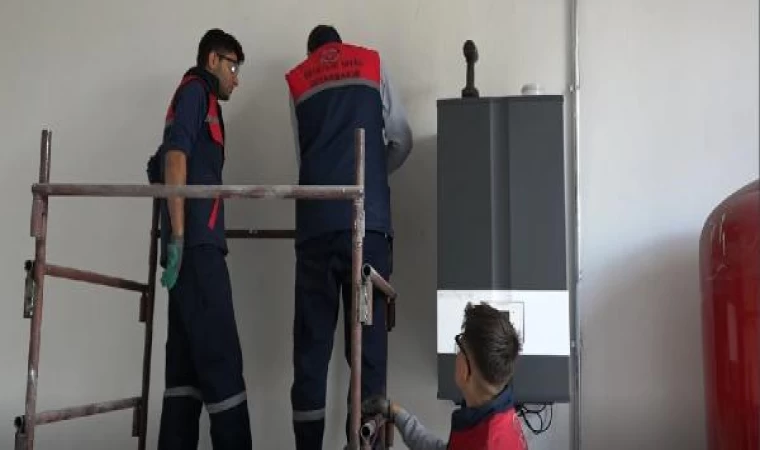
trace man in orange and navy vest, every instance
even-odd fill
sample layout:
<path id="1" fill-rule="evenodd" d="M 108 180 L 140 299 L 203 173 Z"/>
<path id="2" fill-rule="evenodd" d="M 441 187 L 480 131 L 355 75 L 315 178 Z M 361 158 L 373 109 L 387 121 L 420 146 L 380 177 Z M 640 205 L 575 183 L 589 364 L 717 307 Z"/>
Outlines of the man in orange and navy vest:
<path id="1" fill-rule="evenodd" d="M 345 43 L 332 26 L 318 25 L 309 35 L 307 46 L 308 57 L 286 74 L 291 100 L 297 159 L 299 163 L 299 185 L 355 185 L 354 133 L 356 128 L 365 129 L 365 213 L 364 262 L 371 264 L 386 280 L 392 273 L 392 235 L 389 175 L 404 163 L 412 147 L 412 135 L 402 105 L 375 50 Z M 325 424 L 326 380 L 339 307 L 339 299 L 342 291 L 345 331 L 346 360 L 350 363 L 352 228 L 352 205 L 350 201 L 296 200 L 296 261 L 294 343 L 294 379 L 291 390 L 292 417 L 297 450 L 321 449 Z M 387 344 L 385 317 L 385 297 L 377 289 L 374 293 L 373 325 L 362 327 L 362 397 L 384 393 L 386 384 Z M 350 423 L 347 417 L 346 432 Z"/>
<path id="2" fill-rule="evenodd" d="M 194 449 L 198 446 L 200 413 L 204 404 L 209 415 L 211 435 L 214 450 L 239 449 L 251 450 L 252 442 L 240 343 L 235 320 L 229 275 L 226 263 L 227 247 L 225 239 L 224 208 L 221 199 L 184 199 L 180 197 L 162 201 L 161 230 L 161 264 L 164 269 L 160 282 L 169 290 L 168 329 L 166 347 L 165 391 L 160 425 L 158 449 Z M 196 65 L 185 73 L 174 94 L 167 111 L 162 143 L 147 165 L 149 182 L 170 185 L 221 185 L 225 156 L 225 130 L 220 101 L 227 101 L 238 82 L 238 71 L 244 60 L 243 48 L 234 37 L 217 28 L 205 33 L 199 44 Z"/>

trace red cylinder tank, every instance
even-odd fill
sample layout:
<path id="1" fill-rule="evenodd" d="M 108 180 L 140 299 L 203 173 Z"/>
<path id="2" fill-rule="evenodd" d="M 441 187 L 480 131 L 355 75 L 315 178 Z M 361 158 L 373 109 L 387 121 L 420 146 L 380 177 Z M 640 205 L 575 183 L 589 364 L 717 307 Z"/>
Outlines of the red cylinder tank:
<path id="1" fill-rule="evenodd" d="M 713 210 L 705 222 L 700 239 L 700 279 L 702 298 L 702 307 L 705 390 L 708 450 L 756 450 L 760 448 L 760 182 L 756 180 L 730 195 Z"/>

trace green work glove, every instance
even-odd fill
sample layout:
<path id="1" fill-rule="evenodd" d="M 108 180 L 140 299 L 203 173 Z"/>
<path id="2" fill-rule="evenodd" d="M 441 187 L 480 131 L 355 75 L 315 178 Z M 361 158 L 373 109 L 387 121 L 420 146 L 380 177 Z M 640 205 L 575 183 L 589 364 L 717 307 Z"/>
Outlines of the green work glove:
<path id="1" fill-rule="evenodd" d="M 161 284 L 168 289 L 171 290 L 176 283 L 180 269 L 182 260 L 183 242 L 183 236 L 173 236 L 167 246 L 167 260 L 166 267 L 161 278 Z"/>
<path id="2" fill-rule="evenodd" d="M 392 409 L 390 400 L 383 396 L 377 395 L 365 399 L 362 403 L 362 414 L 366 416 L 373 416 L 380 415 L 386 419 L 393 419 Z"/>

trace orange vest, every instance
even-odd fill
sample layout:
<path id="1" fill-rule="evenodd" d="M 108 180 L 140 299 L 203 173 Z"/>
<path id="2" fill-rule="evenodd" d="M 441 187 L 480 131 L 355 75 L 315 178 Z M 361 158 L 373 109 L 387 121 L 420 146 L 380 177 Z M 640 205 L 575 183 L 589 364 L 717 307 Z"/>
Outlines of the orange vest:
<path id="1" fill-rule="evenodd" d="M 348 44 L 331 43 L 325 45 L 314 52 L 305 60 L 286 74 L 286 78 L 294 103 L 298 104 L 309 94 L 322 89 L 344 85 L 369 84 L 379 88 L 381 75 L 379 55 L 376 51 Z"/>
<path id="2" fill-rule="evenodd" d="M 210 89 L 206 88 L 208 92 L 208 108 L 205 120 L 210 135 L 213 141 L 220 146 L 220 150 L 224 153 L 224 134 L 219 116 L 219 109 L 218 98 L 214 92 Z M 166 113 L 165 124 L 165 128 L 171 126 L 173 122 L 175 113 L 174 106 L 177 93 L 180 89 L 192 81 L 199 80 L 205 85 L 205 81 L 197 75 L 186 75 L 181 81 L 174 94 Z M 214 202 L 208 223 L 209 229 L 214 229 L 217 219 L 220 199 L 216 198 Z"/>

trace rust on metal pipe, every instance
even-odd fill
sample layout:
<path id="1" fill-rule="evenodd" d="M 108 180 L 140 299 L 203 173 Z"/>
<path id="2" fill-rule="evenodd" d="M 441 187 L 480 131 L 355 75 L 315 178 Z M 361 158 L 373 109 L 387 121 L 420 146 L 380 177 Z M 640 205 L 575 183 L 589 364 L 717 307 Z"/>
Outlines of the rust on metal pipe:
<path id="1" fill-rule="evenodd" d="M 159 227 L 160 207 L 160 200 L 154 199 L 152 203 L 152 216 L 150 233 L 149 260 L 149 268 L 147 290 L 145 297 L 144 312 L 145 335 L 144 341 L 142 381 L 141 403 L 137 416 L 138 450 L 145 450 L 147 443 L 147 429 L 148 409 L 150 390 L 151 356 L 152 351 L 153 329 L 157 269 L 158 263 L 158 237 L 157 232 Z"/>
<path id="2" fill-rule="evenodd" d="M 368 280 L 362 280 L 362 290 L 365 297 L 362 302 L 363 306 L 359 309 L 364 312 L 360 317 L 363 324 L 371 326 L 373 322 L 374 302 L 374 291 L 372 283 Z"/>
<path id="3" fill-rule="evenodd" d="M 41 327 L 45 270 L 46 262 L 46 247 L 48 208 L 48 199 L 44 197 L 38 199 L 39 205 L 34 210 L 34 216 L 32 220 L 35 239 L 34 285 L 34 303 L 32 315 L 30 322 L 30 335 L 28 355 L 27 385 L 25 403 L 25 416 L 34 417 L 36 412 L 38 376 L 41 336 Z M 39 183 L 48 183 L 50 178 L 51 156 L 51 132 L 43 129 L 40 147 Z M 34 422 L 20 430 L 26 435 L 26 449 L 33 449 L 35 433 Z"/>
<path id="4" fill-rule="evenodd" d="M 142 293 L 146 292 L 148 286 L 145 284 L 120 278 L 88 271 L 50 264 L 46 264 L 46 275 L 53 277 L 89 283 L 104 286 L 122 289 Z"/>
<path id="5" fill-rule="evenodd" d="M 229 239 L 295 239 L 295 230 L 267 230 L 245 229 L 229 229 L 225 231 L 225 237 Z"/>
<path id="6" fill-rule="evenodd" d="M 175 186 L 155 184 L 151 185 L 135 184 L 83 184 L 61 183 L 37 183 L 32 186 L 32 193 L 45 196 L 112 197 L 143 197 L 164 198 L 179 196 L 186 198 L 222 198 L 301 199 L 328 200 L 355 199 L 363 195 L 363 186 L 313 186 L 291 185 L 189 185 Z"/>
<path id="7" fill-rule="evenodd" d="M 28 430 L 32 429 L 34 425 L 41 425 L 54 423 L 77 418 L 89 416 L 138 407 L 141 400 L 138 396 L 130 398 L 96 403 L 42 412 L 32 416 L 16 417 L 15 422 L 17 427 L 23 426 Z M 29 420 L 30 417 L 34 417 L 33 421 Z"/>
<path id="8" fill-rule="evenodd" d="M 353 221 L 352 238 L 353 243 L 352 254 L 352 284 L 351 347 L 350 416 L 350 426 L 349 447 L 353 450 L 359 450 L 361 418 L 361 379 L 362 325 L 359 319 L 359 306 L 361 291 L 360 287 L 362 282 L 361 271 L 363 260 L 363 242 L 365 229 L 364 214 L 364 195 L 354 198 L 352 217 Z M 360 128 L 355 130 L 355 177 L 356 188 L 363 191 L 365 174 L 364 169 L 365 140 L 364 129 Z"/>

